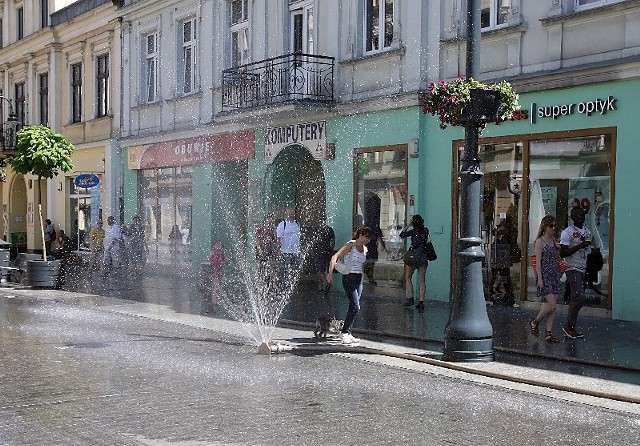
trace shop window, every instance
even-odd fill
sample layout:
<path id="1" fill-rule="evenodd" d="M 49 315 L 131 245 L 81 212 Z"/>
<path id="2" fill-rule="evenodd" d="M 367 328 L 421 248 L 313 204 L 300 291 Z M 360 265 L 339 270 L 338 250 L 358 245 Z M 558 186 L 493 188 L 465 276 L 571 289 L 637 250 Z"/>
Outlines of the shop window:
<path id="1" fill-rule="evenodd" d="M 480 149 L 481 169 L 484 173 L 482 185 L 481 231 L 485 256 L 483 271 L 485 279 L 485 295 L 488 300 L 509 305 L 513 304 L 520 293 L 520 278 L 521 244 L 522 236 L 519 226 L 521 211 L 521 197 L 523 144 L 519 142 L 483 145 Z"/>
<path id="2" fill-rule="evenodd" d="M 561 230 L 572 224 L 569 217 L 572 207 L 580 206 L 584 209 L 586 216 L 584 224 L 593 235 L 592 246 L 601 250 L 605 262 L 602 270 L 598 272 L 596 280 L 586 284 L 586 296 L 588 305 L 606 307 L 609 284 L 608 272 L 611 189 L 611 177 L 610 162 L 612 158 L 610 138 L 607 134 L 567 139 L 536 141 L 530 142 L 529 207 L 529 237 L 528 252 L 529 256 L 533 254 L 533 244 L 537 236 L 538 226 L 544 215 L 555 215 L 558 225 L 558 239 Z M 528 267 L 527 276 L 527 299 L 535 300 L 535 282 L 532 268 Z M 562 295 L 559 301 L 563 301 Z"/>
<path id="3" fill-rule="evenodd" d="M 370 281 L 375 281 L 387 279 L 399 279 L 399 285 L 403 277 L 398 277 L 392 273 L 388 276 L 378 275 L 373 265 L 377 262 L 382 262 L 402 267 L 402 259 L 404 243 L 399 237 L 400 230 L 406 223 L 408 201 L 407 192 L 407 157 L 406 146 L 399 147 L 361 150 L 357 153 L 357 166 L 355 190 L 356 195 L 355 212 L 355 227 L 368 226 L 374 231 L 374 237 L 369 244 L 368 262 L 365 273 Z"/>
<path id="4" fill-rule="evenodd" d="M 83 250 L 89 250 L 91 242 L 90 237 L 91 229 L 96 227 L 98 220 L 102 220 L 101 197 L 101 187 L 98 185 L 88 188 L 81 187 L 75 184 L 74 177 L 67 180 L 67 188 L 70 192 L 69 199 L 71 214 L 71 231 L 68 235 L 71 239 L 73 243 L 74 249 Z"/>
<path id="5" fill-rule="evenodd" d="M 139 174 L 139 188 L 141 192 L 141 208 L 149 252 L 147 260 L 149 264 L 180 265 L 186 266 L 191 263 L 191 238 L 192 206 L 191 189 L 192 167 L 188 166 L 143 170 Z"/>

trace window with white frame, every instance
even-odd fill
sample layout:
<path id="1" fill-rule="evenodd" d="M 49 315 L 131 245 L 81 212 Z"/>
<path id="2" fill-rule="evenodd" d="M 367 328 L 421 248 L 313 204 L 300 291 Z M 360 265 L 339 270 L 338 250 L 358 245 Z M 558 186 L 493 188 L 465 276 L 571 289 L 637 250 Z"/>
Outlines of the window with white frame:
<path id="1" fill-rule="evenodd" d="M 380 51 L 390 47 L 393 41 L 394 23 L 394 0 L 366 0 L 365 7 L 365 51 L 368 52 Z"/>
<path id="2" fill-rule="evenodd" d="M 143 51 L 144 55 L 143 68 L 143 80 L 144 84 L 143 89 L 143 102 L 149 103 L 157 101 L 158 91 L 158 62 L 159 58 L 158 47 L 158 32 L 153 32 L 144 36 L 144 47 Z"/>
<path id="3" fill-rule="evenodd" d="M 96 113 L 97 118 L 107 116 L 109 109 L 109 54 L 99 55 L 97 59 L 96 74 L 97 87 L 96 90 L 96 102 L 97 106 Z"/>
<path id="4" fill-rule="evenodd" d="M 24 35 L 24 7 L 20 7 L 16 9 L 16 39 L 19 40 L 23 39 Z"/>
<path id="5" fill-rule="evenodd" d="M 71 123 L 78 123 L 82 121 L 82 63 L 76 63 L 71 66 L 71 89 L 72 93 L 71 112 Z"/>
<path id="6" fill-rule="evenodd" d="M 49 111 L 48 102 L 49 98 L 48 91 L 48 87 L 49 81 L 48 72 L 38 74 L 39 90 L 39 110 L 40 124 L 44 125 L 48 125 L 49 117 Z"/>
<path id="7" fill-rule="evenodd" d="M 248 0 L 232 0 L 231 5 L 230 32 L 231 32 L 232 59 L 232 66 L 240 66 L 248 63 L 249 55 L 249 38 L 248 33 L 249 29 L 248 10 Z"/>
<path id="8" fill-rule="evenodd" d="M 181 42 L 182 46 L 180 55 L 181 83 L 181 92 L 185 94 L 192 93 L 196 88 L 196 53 L 197 49 L 196 42 L 196 19 L 192 18 L 181 23 Z"/>
<path id="9" fill-rule="evenodd" d="M 41 28 L 45 28 L 49 26 L 49 0 L 41 0 L 40 18 L 41 24 Z"/>
<path id="10" fill-rule="evenodd" d="M 481 29 L 491 29 L 505 25 L 511 12 L 511 8 L 512 0 L 481 0 Z"/>
<path id="11" fill-rule="evenodd" d="M 625 0 L 575 0 L 575 10 L 581 10 L 593 8 L 620 2 Z"/>
<path id="12" fill-rule="evenodd" d="M 25 88 L 25 82 L 20 82 L 15 84 L 15 112 L 18 119 L 21 124 L 25 124 L 26 118 L 26 110 L 25 103 L 26 105 Z"/>

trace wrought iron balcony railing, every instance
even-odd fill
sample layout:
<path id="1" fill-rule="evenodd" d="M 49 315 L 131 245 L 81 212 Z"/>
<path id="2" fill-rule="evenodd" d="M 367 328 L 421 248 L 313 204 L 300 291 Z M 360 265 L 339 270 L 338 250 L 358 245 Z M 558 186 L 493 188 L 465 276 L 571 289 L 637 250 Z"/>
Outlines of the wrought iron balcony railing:
<path id="1" fill-rule="evenodd" d="M 334 101 L 333 89 L 334 61 L 332 57 L 295 53 L 223 70 L 223 86 L 222 109 L 226 110 L 251 108 L 271 104 L 295 101 L 301 101 L 329 103 Z"/>
<path id="2" fill-rule="evenodd" d="M 22 126 L 19 122 L 10 120 L 1 124 L 0 125 L 0 151 L 15 151 L 17 148 L 17 142 L 16 133 Z"/>

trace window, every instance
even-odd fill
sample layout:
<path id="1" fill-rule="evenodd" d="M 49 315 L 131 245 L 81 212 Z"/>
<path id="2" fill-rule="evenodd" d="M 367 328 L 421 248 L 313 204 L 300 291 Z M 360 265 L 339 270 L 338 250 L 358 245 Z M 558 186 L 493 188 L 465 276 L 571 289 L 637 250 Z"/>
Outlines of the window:
<path id="1" fill-rule="evenodd" d="M 181 44 L 182 42 L 181 63 L 182 84 L 181 86 L 183 94 L 191 93 L 195 90 L 196 78 L 196 19 L 191 19 L 182 23 L 181 29 L 182 33 Z"/>
<path id="2" fill-rule="evenodd" d="M 570 214 L 572 207 L 581 207 L 585 212 L 584 226 L 592 233 L 592 248 L 600 248 L 605 262 L 602 270 L 597 273 L 593 281 L 589 280 L 585 290 L 586 305 L 607 308 L 609 285 L 610 231 L 613 225 L 610 220 L 612 183 L 611 161 L 614 157 L 611 148 L 611 135 L 602 134 L 554 140 L 545 140 L 531 141 L 530 147 L 529 206 L 529 255 L 533 254 L 532 250 L 541 218 L 547 214 L 555 216 L 558 225 L 557 229 L 559 238 L 560 231 L 572 224 Z M 532 268 L 527 268 L 528 299 L 535 299 L 535 279 Z"/>
<path id="3" fill-rule="evenodd" d="M 107 116 L 109 109 L 109 58 L 108 54 L 97 57 L 97 82 L 96 97 L 97 104 L 96 117 L 102 117 Z"/>
<path id="4" fill-rule="evenodd" d="M 3 31 L 4 27 L 3 25 L 3 21 L 0 17 L 0 48 L 2 48 L 4 47 L 3 36 L 4 32 Z"/>
<path id="5" fill-rule="evenodd" d="M 575 10 L 581 10 L 593 8 L 615 3 L 623 1 L 624 0 L 575 0 Z"/>
<path id="6" fill-rule="evenodd" d="M 407 211 L 411 211 L 410 200 L 407 194 L 407 154 L 406 145 L 357 150 L 357 169 L 354 187 L 356 195 L 354 222 L 356 227 L 368 226 L 373 230 L 374 236 L 369 244 L 369 254 L 365 270 L 365 274 L 369 280 L 373 280 L 374 263 L 383 264 L 380 268 L 391 271 L 401 277 L 403 269 L 402 259 L 404 251 L 404 242 L 399 236 L 402 228 L 406 225 Z"/>
<path id="7" fill-rule="evenodd" d="M 145 36 L 144 41 L 144 57 L 143 68 L 144 72 L 143 76 L 144 82 L 143 101 L 147 103 L 153 102 L 157 100 L 158 90 L 158 33 L 154 32 Z"/>
<path id="8" fill-rule="evenodd" d="M 390 47 L 393 39 L 394 11 L 394 0 L 367 0 L 365 14 L 365 30 L 366 42 L 365 47 L 367 52 L 375 51 L 379 51 L 384 49 Z"/>
<path id="9" fill-rule="evenodd" d="M 24 82 L 20 83 L 15 83 L 15 95 L 16 115 L 18 119 L 20 124 L 25 124 L 26 120 L 25 97 L 25 86 Z"/>
<path id="10" fill-rule="evenodd" d="M 161 264 L 177 266 L 183 266 L 191 263 L 192 196 L 191 186 L 193 170 L 192 166 L 182 166 L 143 170 L 139 171 L 139 185 L 141 193 L 140 199 L 141 211 L 149 251 L 147 262 L 151 264 Z"/>
<path id="11" fill-rule="evenodd" d="M 45 28 L 49 26 L 49 3 L 48 5 L 49 0 L 41 0 L 41 28 Z"/>
<path id="12" fill-rule="evenodd" d="M 231 19 L 230 23 L 232 50 L 232 66 L 240 66 L 248 63 L 249 52 L 248 31 L 248 0 L 234 0 L 231 4 Z"/>
<path id="13" fill-rule="evenodd" d="M 71 122 L 76 123 L 81 122 L 82 118 L 82 64 L 78 63 L 71 66 L 71 79 L 72 101 L 72 111 Z"/>
<path id="14" fill-rule="evenodd" d="M 309 4 L 301 8 L 294 9 L 291 11 L 292 45 L 291 51 L 294 53 L 314 54 L 314 28 L 313 5 Z"/>
<path id="15" fill-rule="evenodd" d="M 511 4 L 512 0 L 482 0 L 481 5 L 481 29 L 489 29 L 498 27 L 506 24 L 510 13 L 511 13 Z"/>
<path id="16" fill-rule="evenodd" d="M 39 108 L 40 124 L 44 125 L 48 125 L 48 73 L 43 73 L 39 75 Z"/>
<path id="17" fill-rule="evenodd" d="M 17 33 L 16 37 L 18 41 L 19 40 L 23 39 L 24 35 L 24 8 L 21 7 L 16 9 L 16 27 Z"/>

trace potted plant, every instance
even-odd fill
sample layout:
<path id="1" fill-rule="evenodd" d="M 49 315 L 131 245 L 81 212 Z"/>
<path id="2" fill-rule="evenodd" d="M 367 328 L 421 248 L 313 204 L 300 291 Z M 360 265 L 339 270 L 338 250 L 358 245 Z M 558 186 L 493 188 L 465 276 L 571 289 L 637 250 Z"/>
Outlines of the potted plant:
<path id="1" fill-rule="evenodd" d="M 424 113 L 429 113 L 434 116 L 438 115 L 440 126 L 444 130 L 448 125 L 457 126 L 462 126 L 469 122 L 476 123 L 480 126 L 484 126 L 487 122 L 494 121 L 498 122 L 511 118 L 514 111 L 519 110 L 518 96 L 507 81 L 503 81 L 493 84 L 484 84 L 472 78 L 459 77 L 449 82 L 441 80 L 437 83 L 430 83 L 427 92 L 423 92 L 419 98 Z"/>
<path id="2" fill-rule="evenodd" d="M 63 135 L 55 133 L 46 126 L 39 125 L 37 126 L 26 126 L 17 131 L 17 154 L 7 161 L 16 173 L 27 174 L 34 174 L 37 178 L 37 205 L 43 247 L 45 246 L 44 239 L 44 230 L 41 201 L 42 192 L 40 188 L 41 179 L 46 178 L 50 179 L 55 177 L 59 171 L 68 172 L 74 168 L 71 157 L 74 147 Z M 60 268 L 60 260 L 48 261 L 46 249 L 43 249 L 43 261 L 27 261 L 27 276 L 31 285 L 38 286 L 55 286 Z"/>

